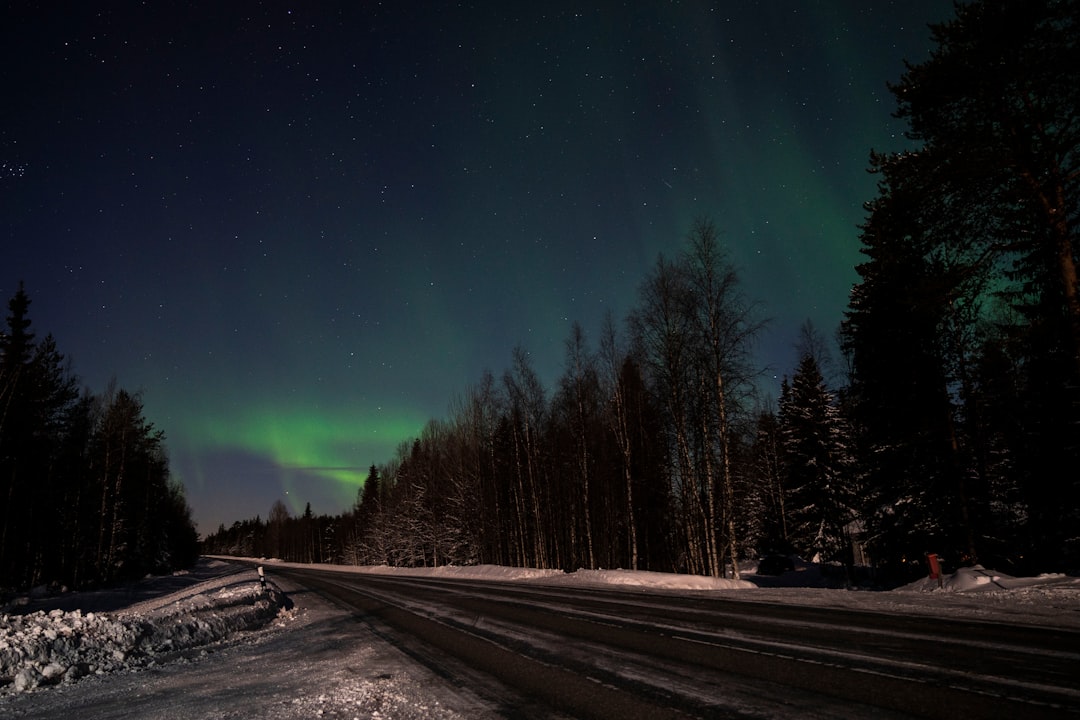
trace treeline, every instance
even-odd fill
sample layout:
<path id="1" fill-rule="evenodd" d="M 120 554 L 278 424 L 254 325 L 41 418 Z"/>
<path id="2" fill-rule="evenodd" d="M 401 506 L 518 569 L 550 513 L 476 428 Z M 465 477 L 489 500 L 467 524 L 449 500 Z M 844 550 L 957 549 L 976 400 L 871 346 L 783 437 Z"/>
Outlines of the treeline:
<path id="1" fill-rule="evenodd" d="M 981 562 L 1015 572 L 1080 569 L 1080 300 L 1076 270 L 1080 141 L 1080 4 L 1074 0 L 958 3 L 955 19 L 932 28 L 938 51 L 891 87 L 916 149 L 870 157 L 880 181 L 860 236 L 865 256 L 838 339 L 844 362 L 836 381 L 827 383 L 828 345 L 809 327 L 800 340 L 798 365 L 773 409 L 753 396 L 752 342 L 760 327 L 709 221 L 698 221 L 681 256 L 656 261 L 623 328 L 609 318 L 593 347 L 576 325 L 566 343 L 565 369 L 553 392 L 542 386 L 523 349 L 500 378 L 487 374 L 389 462 L 372 469 L 353 509 L 337 517 L 256 519 L 221 529 L 206 540 L 207 549 L 306 560 L 413 565 L 492 563 L 573 569 L 609 566 L 737 576 L 739 560 L 776 550 L 847 565 L 870 561 L 888 583 L 922 573 L 924 553 L 935 552 L 952 565 Z"/>
<path id="2" fill-rule="evenodd" d="M 309 502 L 301 516 L 292 516 L 284 503 L 280 500 L 273 503 L 266 522 L 261 517 L 235 522 L 228 530 L 223 526 L 203 540 L 202 549 L 205 554 L 222 554 L 246 557 L 263 557 L 285 559 L 291 562 L 348 564 L 349 559 L 344 553 L 347 534 L 355 529 L 355 521 L 351 512 L 335 516 L 326 515 L 314 516 Z"/>
<path id="3" fill-rule="evenodd" d="M 145 420 L 139 396 L 113 386 L 100 396 L 78 389 L 78 382 L 50 335 L 36 342 L 28 312 L 30 300 L 22 285 L 10 301 L 5 330 L 0 335 L 0 593 L 46 584 L 84 588 L 189 566 L 197 559 L 198 540 L 181 485 L 170 479 L 164 436 Z"/>
<path id="4" fill-rule="evenodd" d="M 820 339 L 808 329 L 805 361 L 782 397 L 780 415 L 761 411 L 754 399 L 753 340 L 761 327 L 709 220 L 693 227 L 684 253 L 673 259 L 661 257 L 641 288 L 640 302 L 621 330 L 610 315 L 595 347 L 576 324 L 565 342 L 564 370 L 553 393 L 544 388 L 524 348 L 514 350 L 512 367 L 498 378 L 488 372 L 453 403 L 447 419 L 429 421 L 418 439 L 402 445 L 393 461 L 372 467 L 351 511 L 336 517 L 293 516 L 278 502 L 265 523 L 258 518 L 221 528 L 204 540 L 205 552 L 277 557 L 285 560 L 409 566 L 486 563 L 547 568 L 623 568 L 738 576 L 740 560 L 768 551 L 789 552 L 852 564 L 858 478 L 836 402 L 818 371 Z"/>

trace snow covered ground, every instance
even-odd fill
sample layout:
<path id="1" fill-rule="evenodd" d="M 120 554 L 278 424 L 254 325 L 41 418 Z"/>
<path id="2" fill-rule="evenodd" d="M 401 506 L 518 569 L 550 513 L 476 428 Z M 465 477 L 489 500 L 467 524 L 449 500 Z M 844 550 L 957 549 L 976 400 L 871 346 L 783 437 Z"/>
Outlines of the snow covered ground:
<path id="1" fill-rule="evenodd" d="M 367 573 L 533 583 L 568 587 L 612 587 L 669 593 L 723 593 L 725 598 L 753 602 L 789 603 L 916 615 L 949 616 L 980 620 L 1080 628 L 1080 578 L 1057 574 L 1018 578 L 977 566 L 943 576 L 940 588 L 937 580 L 927 578 L 889 592 L 833 589 L 836 569 L 797 561 L 794 570 L 778 575 L 757 575 L 755 563 L 742 566 L 742 580 L 641 571 L 611 570 L 579 570 L 570 574 L 561 571 L 496 566 L 417 568 L 316 566 L 348 573 Z M 267 561 L 266 567 L 271 571 L 273 566 L 306 567 L 296 564 Z"/>
<path id="2" fill-rule="evenodd" d="M 0 614 L 0 716 L 69 717 L 77 708 L 79 717 L 230 717 L 257 714 L 261 717 L 444 718 L 495 716 L 494 711 L 471 693 L 413 662 L 343 610 L 274 576 L 274 566 L 303 567 L 265 560 L 268 584 L 264 590 L 254 570 L 221 559 L 203 558 L 191 574 L 151 579 L 125 590 L 24 600 Z M 658 573 L 611 570 L 564 572 L 490 566 L 407 570 L 382 567 L 316 567 L 343 572 L 433 576 L 546 584 L 565 587 L 606 586 L 645 592 L 716 594 L 750 602 L 779 602 L 1080 628 L 1080 579 L 1057 574 L 1018 579 L 978 567 L 964 569 L 939 581 L 927 579 L 890 592 L 825 590 L 821 567 L 799 563 L 794 571 L 767 577 L 748 573 L 740 581 Z"/>
<path id="3" fill-rule="evenodd" d="M 55 684 L 73 682 L 88 675 L 100 675 L 143 667 L 189 655 L 191 650 L 203 648 L 241 631 L 255 630 L 276 619 L 292 602 L 273 584 L 265 588 L 238 574 L 233 566 L 216 560 L 200 568 L 202 581 L 190 587 L 130 605 L 111 613 L 58 608 L 0 616 L 0 693 L 20 693 Z M 90 605 L 107 604 L 110 594 L 98 592 L 84 596 Z M 46 598 L 34 600 L 24 598 L 23 603 L 49 604 Z M 71 596 L 62 598 L 64 605 L 80 598 Z M 125 593 L 121 592 L 118 599 L 122 604 Z"/>

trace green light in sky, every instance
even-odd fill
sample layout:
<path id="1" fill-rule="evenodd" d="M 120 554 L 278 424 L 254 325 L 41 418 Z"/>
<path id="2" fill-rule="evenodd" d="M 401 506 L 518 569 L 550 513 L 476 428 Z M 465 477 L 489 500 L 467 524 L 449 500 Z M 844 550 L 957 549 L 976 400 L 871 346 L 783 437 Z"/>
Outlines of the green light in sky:
<path id="1" fill-rule="evenodd" d="M 401 443 L 418 434 L 425 420 L 419 415 L 378 410 L 369 413 L 318 408 L 297 408 L 284 405 L 250 408 L 231 414 L 208 414 L 189 427 L 189 437 L 196 449 L 208 450 L 235 449 L 266 458 L 281 470 L 282 485 L 288 490 L 289 478 L 298 473 L 316 476 L 356 490 L 366 478 L 370 464 L 390 460 L 390 453 Z M 381 454 L 371 458 L 372 448 L 378 448 Z"/>

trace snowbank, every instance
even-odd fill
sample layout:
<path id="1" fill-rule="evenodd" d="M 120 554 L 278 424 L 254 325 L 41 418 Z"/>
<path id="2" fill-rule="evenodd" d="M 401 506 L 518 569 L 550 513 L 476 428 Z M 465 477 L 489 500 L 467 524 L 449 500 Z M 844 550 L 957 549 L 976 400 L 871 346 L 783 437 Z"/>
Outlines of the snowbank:
<path id="1" fill-rule="evenodd" d="M 258 582 L 229 576 L 197 585 L 193 589 L 140 603 L 118 613 L 101 613 L 56 609 L 21 615 L 0 615 L 0 695 L 26 692 L 42 686 L 74 681 L 84 676 L 135 668 L 179 658 L 240 631 L 257 629 L 274 619 L 290 602 L 272 583 L 263 589 Z"/>
<path id="2" fill-rule="evenodd" d="M 617 586 L 646 587 L 661 590 L 723 590 L 756 588 L 755 584 L 750 581 L 645 571 L 609 570 L 579 570 L 569 573 L 558 570 L 547 570 L 489 565 L 472 566 L 442 566 L 434 568 L 400 568 L 384 566 L 376 566 L 341 569 L 347 572 L 361 572 L 373 574 L 391 575 L 516 582 L 535 582 L 571 586 Z M 319 565 L 320 569 L 339 569 L 332 566 Z M 274 564 L 286 566 L 293 564 L 276 562 Z"/>
<path id="3" fill-rule="evenodd" d="M 752 589 L 756 587 L 754 583 L 743 580 L 658 572 L 617 570 L 580 570 L 551 578 L 557 584 L 594 586 L 598 585 L 639 587 L 660 590 L 698 590 L 702 591 Z"/>
<path id="4" fill-rule="evenodd" d="M 1063 589 L 1071 586 L 1080 593 L 1080 578 L 1072 578 L 1060 573 L 1043 574 L 1035 577 L 1018 578 L 992 570 L 988 570 L 979 564 L 972 567 L 962 568 L 953 574 L 942 576 L 941 581 L 927 577 L 897 589 L 903 592 L 992 592 L 1014 590 L 1029 590 L 1041 588 Z"/>
<path id="5" fill-rule="evenodd" d="M 287 568 L 309 568 L 353 574 L 371 574 L 504 582 L 522 582 L 569 587 L 621 586 L 664 591 L 709 591 L 754 590 L 745 599 L 767 595 L 770 602 L 781 595 L 764 590 L 791 591 L 791 600 L 796 602 L 805 597 L 805 590 L 821 590 L 825 595 L 863 598 L 866 603 L 870 597 L 882 599 L 910 593 L 986 593 L 1008 598 L 1051 597 L 1080 611 L 1080 578 L 1058 573 L 1018 578 L 977 566 L 959 569 L 955 574 L 943 576 L 940 589 L 937 579 L 926 578 L 888 592 L 869 591 L 849 592 L 842 590 L 842 568 L 799 561 L 792 570 L 776 575 L 758 575 L 753 562 L 742 565 L 741 580 L 648 571 L 610 570 L 579 570 L 572 572 L 488 565 L 468 566 L 443 566 L 432 568 L 407 568 L 384 566 L 307 565 L 271 559 L 259 559 L 269 570 L 275 566 Z M 217 556 L 221 560 L 233 560 L 251 563 L 254 559 Z"/>
<path id="6" fill-rule="evenodd" d="M 553 578 L 565 574 L 561 571 L 489 565 L 465 566 L 442 566 L 431 568 L 405 568 L 386 566 L 340 566 L 318 565 L 320 569 L 342 570 L 346 572 L 360 572 L 370 574 L 425 577 L 444 577 L 456 579 L 467 579 L 514 582 Z M 296 564 L 277 561 L 270 561 L 281 566 L 301 566 Z"/>

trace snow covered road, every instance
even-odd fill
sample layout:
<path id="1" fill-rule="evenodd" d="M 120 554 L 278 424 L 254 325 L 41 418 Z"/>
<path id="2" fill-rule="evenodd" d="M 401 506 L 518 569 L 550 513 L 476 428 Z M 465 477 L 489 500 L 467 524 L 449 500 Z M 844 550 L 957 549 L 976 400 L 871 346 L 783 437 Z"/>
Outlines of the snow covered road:
<path id="1" fill-rule="evenodd" d="M 270 593 L 261 589 L 254 567 L 205 558 L 191 575 L 153 579 L 116 591 L 31 601 L 16 614 L 0 615 L 0 718 L 349 718 L 644 717 L 699 716 L 716 717 L 1059 717 L 1080 718 L 1080 580 L 1063 576 L 1012 578 L 974 567 L 937 582 L 886 593 L 816 589 L 812 566 L 778 578 L 753 577 L 757 584 L 803 585 L 765 589 L 748 582 L 625 571 L 562 572 L 490 567 L 403 570 L 266 564 Z"/>
<path id="2" fill-rule="evenodd" d="M 745 594 L 667 594 L 575 588 L 572 593 L 560 588 L 409 577 L 392 577 L 280 568 L 277 572 L 395 628 L 394 644 L 423 643 L 428 661 L 442 667 L 451 662 L 431 648 L 481 671 L 558 712 L 577 717 L 757 716 L 784 717 L 795 711 L 802 717 L 912 716 L 937 718 L 1022 717 L 1079 717 L 1080 632 L 1004 624 L 738 600 Z"/>

